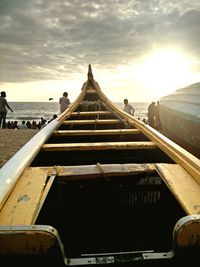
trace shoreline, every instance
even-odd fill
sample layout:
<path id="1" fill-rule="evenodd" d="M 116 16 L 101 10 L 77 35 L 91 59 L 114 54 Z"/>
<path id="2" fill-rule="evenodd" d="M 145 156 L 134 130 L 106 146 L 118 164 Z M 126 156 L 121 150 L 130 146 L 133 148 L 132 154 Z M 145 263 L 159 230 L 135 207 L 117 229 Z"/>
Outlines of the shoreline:
<path id="1" fill-rule="evenodd" d="M 0 129 L 0 152 L 1 150 L 0 157 L 0 169 L 15 153 L 33 137 L 39 130 L 35 129 L 9 129 L 5 128 L 7 129 Z"/>

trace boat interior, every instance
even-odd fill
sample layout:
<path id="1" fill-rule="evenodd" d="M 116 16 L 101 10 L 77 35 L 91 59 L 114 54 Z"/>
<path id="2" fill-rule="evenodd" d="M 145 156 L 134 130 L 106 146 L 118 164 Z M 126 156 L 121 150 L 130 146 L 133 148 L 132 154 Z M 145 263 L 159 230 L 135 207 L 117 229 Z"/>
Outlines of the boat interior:
<path id="1" fill-rule="evenodd" d="M 71 115 L 63 123 L 48 140 L 31 164 L 32 167 L 49 167 L 53 163 L 57 166 L 71 166 L 72 173 L 79 168 L 81 172 L 76 175 L 71 175 L 63 169 L 56 177 L 35 224 L 40 225 L 51 225 L 57 229 L 65 248 L 65 254 L 70 258 L 109 253 L 116 253 L 134 251 L 169 251 L 172 245 L 172 233 L 176 222 L 186 214 L 172 194 L 156 170 L 155 163 L 174 164 L 173 160 L 157 147 L 140 131 L 123 120 L 114 112 L 110 111 L 102 104 L 96 105 L 97 95 L 87 94 L 84 100 Z M 83 102 L 92 99 L 92 105 Z M 95 110 L 101 106 L 100 111 Z"/>
<path id="2" fill-rule="evenodd" d="M 0 251 L 5 257 L 7 261 L 15 262 L 17 257 L 21 265 L 21 256 L 29 261 L 32 256 L 38 255 L 40 264 L 43 257 L 49 266 L 78 265 L 138 263 L 146 264 L 145 258 L 158 259 L 151 264 L 160 264 L 159 260 L 164 260 L 173 258 L 172 252 L 175 246 L 174 230 L 178 221 L 182 218 L 198 213 L 198 208 L 194 204 L 200 192 L 199 185 L 186 170 L 176 162 L 176 157 L 170 155 L 172 148 L 166 149 L 162 143 L 164 139 L 159 133 L 152 136 L 154 132 L 149 127 L 114 107 L 106 97 L 102 94 L 98 85 L 94 80 L 89 65 L 88 80 L 83 86 L 81 96 L 73 105 L 73 108 L 57 119 L 61 121 L 31 160 L 29 165 L 23 172 L 10 197 L 4 205 L 0 214 Z M 197 234 L 193 233 L 193 240 L 199 245 Z M 59 263 L 56 254 L 61 254 L 63 259 Z M 13 257 L 7 258 L 7 254 Z M 199 225 L 200 218 L 197 219 Z"/>

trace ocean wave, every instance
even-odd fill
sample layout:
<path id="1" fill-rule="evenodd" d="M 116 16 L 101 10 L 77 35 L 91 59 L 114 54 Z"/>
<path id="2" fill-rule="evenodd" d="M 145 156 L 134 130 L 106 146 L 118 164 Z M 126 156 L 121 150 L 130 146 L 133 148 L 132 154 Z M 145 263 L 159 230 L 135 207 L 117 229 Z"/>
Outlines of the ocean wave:
<path id="1" fill-rule="evenodd" d="M 59 115 L 59 104 L 55 102 L 11 102 L 10 104 L 11 108 L 12 106 L 13 112 L 8 111 L 6 120 L 15 121 L 23 121 L 21 120 L 29 121 L 27 120 L 34 121 L 40 121 L 42 117 L 48 121 L 52 118 L 54 114 Z M 142 119 L 147 117 L 147 113 L 148 103 L 131 103 L 135 109 L 135 117 L 140 117 L 138 118 Z M 123 109 L 123 103 L 120 102 L 116 102 L 115 105 L 117 106 L 121 109 Z"/>

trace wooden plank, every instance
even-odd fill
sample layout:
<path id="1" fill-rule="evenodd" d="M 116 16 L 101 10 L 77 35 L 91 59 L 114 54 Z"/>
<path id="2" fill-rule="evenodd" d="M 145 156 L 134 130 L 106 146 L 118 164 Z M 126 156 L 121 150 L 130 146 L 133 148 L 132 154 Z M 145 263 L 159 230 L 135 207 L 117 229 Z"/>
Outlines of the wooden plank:
<path id="1" fill-rule="evenodd" d="M 139 134 L 142 132 L 137 129 L 108 129 L 106 130 L 60 130 L 54 131 L 53 135 L 56 136 L 71 136 L 71 135 L 75 136 L 79 136 L 88 135 L 86 136 L 95 135 L 124 135 L 131 134 Z"/>
<path id="2" fill-rule="evenodd" d="M 93 124 L 116 124 L 120 123 L 120 120 L 114 119 L 104 119 L 100 120 L 97 119 L 93 120 L 68 120 L 63 122 L 63 125 L 78 125 Z"/>
<path id="3" fill-rule="evenodd" d="M 54 181 L 56 176 L 57 176 L 57 170 L 54 168 L 53 168 L 50 176 L 47 182 L 45 187 L 37 209 L 35 212 L 34 216 L 33 217 L 32 224 L 35 224 L 35 222 L 40 212 L 45 201 L 51 187 Z"/>
<path id="4" fill-rule="evenodd" d="M 30 225 L 34 219 L 38 206 L 42 197 L 43 191 L 45 189 L 47 176 L 48 172 L 48 169 L 34 168 L 30 168 L 25 170 L 19 181 L 13 190 L 10 196 L 3 207 L 0 214 L 0 225 Z"/>
<path id="5" fill-rule="evenodd" d="M 44 144 L 41 149 L 43 151 L 64 151 L 87 150 L 94 150 L 92 151 L 101 150 L 112 150 L 110 149 L 116 150 L 141 149 L 139 150 L 146 149 L 157 149 L 156 145 L 152 142 L 148 141 L 143 141 L 145 142 L 108 142 L 88 143 L 67 143 L 69 144 L 64 143 L 48 144 Z"/>
<path id="6" fill-rule="evenodd" d="M 79 112 L 72 112 L 71 115 L 85 116 L 92 115 L 110 115 L 113 114 L 109 111 L 83 111 L 85 112 L 81 111 Z"/>
<path id="7" fill-rule="evenodd" d="M 66 166 L 59 166 L 57 169 L 57 176 L 61 177 L 65 177 L 65 180 L 89 179 L 102 177 L 107 176 L 105 177 L 120 176 L 126 176 L 135 175 L 143 173 L 154 173 L 156 172 L 155 168 L 155 164 L 134 164 L 128 163 L 130 164 L 98 164 L 94 165 Z M 50 170 L 50 168 L 48 167 L 42 167 L 42 169 L 46 170 L 46 169 Z M 51 171 L 55 170 L 54 169 L 53 166 Z"/>
<path id="8" fill-rule="evenodd" d="M 78 166 L 68 166 L 60 167 L 60 166 L 55 169 L 55 167 L 33 167 L 26 169 L 24 173 L 15 187 L 12 193 L 6 202 L 1 211 L 0 216 L 0 225 L 30 225 L 34 224 L 43 203 L 46 198 L 55 176 L 65 176 L 65 179 L 69 180 L 80 179 L 103 177 L 113 176 L 128 175 L 135 175 L 141 173 L 155 173 L 155 168 L 154 164 L 111 164 L 105 165 L 96 164 L 98 165 Z M 50 179 L 46 179 L 49 177 L 50 175 Z"/>
<path id="9" fill-rule="evenodd" d="M 21 149 L 17 151 L 17 153 L 0 168 L 0 209 L 2 208 L 7 198 L 10 194 L 14 187 L 18 181 L 19 178 L 27 167 L 28 167 L 33 160 L 40 149 L 43 143 L 45 143 L 49 138 L 52 134 L 54 130 L 58 128 L 60 123 L 56 120 L 53 120 L 52 122 L 47 125 L 43 128 L 26 143 Z"/>
<path id="10" fill-rule="evenodd" d="M 133 116 L 132 120 L 128 120 L 129 124 L 137 128 L 138 129 L 152 141 L 165 153 L 173 160 L 178 164 L 179 164 L 197 181 L 200 185 L 200 159 L 199 159 L 166 137 L 148 125 L 145 124 L 140 121 L 139 120 L 134 122 L 134 118 Z"/>
<path id="11" fill-rule="evenodd" d="M 156 169 L 168 187 L 182 207 L 186 213 L 187 215 L 200 214 L 200 186 L 186 170 L 179 165 L 177 164 L 168 164 L 158 163 L 160 164 L 156 164 Z"/>

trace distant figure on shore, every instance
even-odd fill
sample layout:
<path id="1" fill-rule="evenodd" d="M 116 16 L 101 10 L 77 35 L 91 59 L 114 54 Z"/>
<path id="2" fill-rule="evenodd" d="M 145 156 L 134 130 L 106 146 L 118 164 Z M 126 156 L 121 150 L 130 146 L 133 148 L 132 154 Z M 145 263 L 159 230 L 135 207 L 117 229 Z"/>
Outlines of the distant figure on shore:
<path id="1" fill-rule="evenodd" d="M 42 117 L 41 120 L 41 129 L 45 127 L 47 124 L 47 120 Z"/>
<path id="2" fill-rule="evenodd" d="M 154 121 L 154 125 L 155 129 L 158 129 L 156 130 L 161 131 L 161 127 L 160 116 L 159 105 L 159 101 L 157 101 L 155 105 L 155 112 Z"/>
<path id="3" fill-rule="evenodd" d="M 53 116 L 48 122 L 49 123 L 58 117 L 57 116 L 55 113 Z"/>
<path id="4" fill-rule="evenodd" d="M 4 128 L 6 127 L 6 123 L 7 107 L 12 113 L 13 111 L 8 104 L 7 100 L 6 99 L 6 92 L 2 91 L 1 93 L 0 100 L 0 128 Z"/>
<path id="5" fill-rule="evenodd" d="M 155 113 L 155 107 L 156 103 L 155 102 L 151 102 L 149 106 L 148 107 L 148 111 L 147 115 L 149 123 L 150 126 L 152 127 L 156 126 L 154 125 Z"/>
<path id="6" fill-rule="evenodd" d="M 133 116 L 134 116 L 135 110 L 132 105 L 128 103 L 128 99 L 124 99 L 124 111 L 128 113 Z"/>
<path id="7" fill-rule="evenodd" d="M 59 100 L 60 108 L 60 113 L 62 113 L 69 107 L 70 101 L 68 97 L 68 93 L 66 92 L 64 92 L 62 98 L 61 96 Z"/>
<path id="8" fill-rule="evenodd" d="M 13 125 L 13 129 L 19 129 L 18 122 L 19 121 L 14 121 Z"/>

